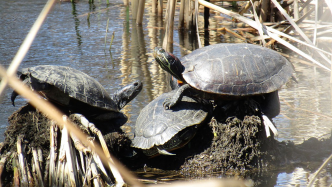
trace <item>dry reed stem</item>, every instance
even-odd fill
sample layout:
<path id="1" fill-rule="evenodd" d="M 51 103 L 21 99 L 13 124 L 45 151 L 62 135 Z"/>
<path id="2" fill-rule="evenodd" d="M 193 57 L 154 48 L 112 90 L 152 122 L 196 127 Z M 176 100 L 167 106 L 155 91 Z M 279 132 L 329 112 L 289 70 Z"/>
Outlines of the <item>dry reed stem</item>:
<path id="1" fill-rule="evenodd" d="M 19 168 L 17 167 L 18 161 L 16 156 L 14 155 L 16 154 L 12 154 L 13 158 L 12 159 L 13 175 L 13 186 L 15 187 L 19 187 L 20 185 L 20 179 Z"/>
<path id="2" fill-rule="evenodd" d="M 55 142 L 57 137 L 56 136 L 55 129 L 55 125 L 54 121 L 51 121 L 50 132 L 50 148 L 49 171 L 49 186 L 55 186 L 56 184 L 56 171 L 55 167 L 56 155 L 55 157 L 56 144 Z"/>
<path id="3" fill-rule="evenodd" d="M 195 12 L 194 14 L 195 18 L 196 32 L 198 44 L 199 49 L 200 48 L 202 48 L 202 46 L 199 35 L 198 24 L 198 16 L 199 12 L 198 14 L 199 5 L 198 0 L 195 0 Z"/>
<path id="4" fill-rule="evenodd" d="M 65 148 L 66 144 L 65 143 L 66 135 L 68 136 L 67 132 L 67 128 L 63 127 L 61 134 L 61 142 L 59 152 L 57 168 L 57 174 L 56 176 L 57 186 L 63 186 L 65 181 L 65 177 L 66 167 L 66 159 L 65 161 L 66 153 Z"/>
<path id="5" fill-rule="evenodd" d="M 23 60 L 29 49 L 42 24 L 46 18 L 48 13 L 52 7 L 55 1 L 56 0 L 49 0 L 46 4 L 32 27 L 29 32 L 22 44 L 18 50 L 13 60 L 7 70 L 7 74 L 11 76 L 15 74 L 22 60 Z M 3 77 L 1 82 L 0 85 L 0 95 L 2 94 L 5 88 L 8 83 L 7 77 Z"/>
<path id="6" fill-rule="evenodd" d="M 44 165 L 43 164 L 43 156 L 41 148 L 37 148 L 38 161 L 39 161 L 40 166 Z M 42 167 L 40 168 L 42 173 L 43 173 L 43 168 Z"/>
<path id="7" fill-rule="evenodd" d="M 308 185 L 308 187 L 311 187 L 313 183 L 317 177 L 318 175 L 325 166 L 326 168 L 326 166 L 332 158 L 332 153 L 324 162 L 316 172 L 315 172 Z"/>
<path id="8" fill-rule="evenodd" d="M 78 130 L 71 122 L 65 122 L 64 124 L 61 118 L 62 114 L 53 106 L 49 103 L 40 98 L 37 94 L 33 92 L 21 82 L 13 75 L 16 72 L 17 68 L 23 59 L 26 54 L 40 27 L 47 14 L 55 1 L 56 0 L 49 0 L 42 11 L 39 16 L 20 48 L 15 56 L 13 61 L 11 65 L 8 70 L 8 75 L 2 66 L 0 66 L 0 74 L 2 78 L 0 89 L 0 96 L 8 80 L 8 82 L 13 89 L 19 94 L 29 100 L 31 104 L 42 112 L 48 115 L 50 119 L 54 120 L 61 126 L 65 125 L 68 128 L 69 132 L 75 131 L 82 142 L 87 142 L 87 145 L 91 146 L 87 140 L 85 135 Z M 137 186 L 143 186 L 130 172 L 121 165 L 119 163 L 115 162 L 116 167 L 123 173 L 128 182 Z M 98 147 L 94 147 L 94 151 L 98 154 L 105 163 L 110 162 L 103 154 L 102 150 Z"/>
<path id="9" fill-rule="evenodd" d="M 62 186 L 64 185 L 64 181 L 65 167 L 65 162 L 61 162 L 58 158 L 58 163 L 57 167 L 58 169 L 57 174 L 55 178 L 56 180 L 56 186 Z"/>
<path id="10" fill-rule="evenodd" d="M 87 168 L 85 176 L 83 183 L 83 186 L 87 186 L 85 185 L 91 186 L 91 177 L 92 175 L 91 170 L 91 166 L 92 156 L 91 153 L 89 158 L 85 157 L 87 162 L 86 165 L 86 170 Z M 87 185 L 86 183 L 87 181 Z"/>
<path id="11" fill-rule="evenodd" d="M 100 179 L 99 181 L 100 177 L 97 171 L 96 163 L 92 160 L 91 165 L 90 164 L 92 175 L 94 187 L 99 187 L 101 186 Z"/>
<path id="12" fill-rule="evenodd" d="M 62 135 L 63 135 L 61 140 L 61 144 L 64 143 L 64 147 L 65 156 L 66 168 L 68 180 L 68 184 L 70 184 L 70 186 L 76 186 L 76 183 L 74 170 L 75 166 L 74 165 L 72 156 L 70 148 L 71 148 L 69 138 L 69 134 L 66 127 L 65 126 L 62 130 Z M 66 121 L 66 117 L 64 117 L 64 121 Z"/>
<path id="13" fill-rule="evenodd" d="M 35 167 L 36 173 L 37 177 L 36 175 L 37 180 L 36 183 L 38 180 L 38 186 L 44 187 L 42 186 L 44 186 L 41 172 L 40 165 L 39 166 L 39 161 L 36 148 L 32 148 L 33 159 L 33 163 Z"/>
<path id="14" fill-rule="evenodd" d="M 90 153 L 91 151 L 89 148 L 85 147 L 82 143 L 77 137 L 74 133 L 70 133 L 70 136 L 72 140 L 74 143 L 75 148 L 79 151 L 84 153 L 85 154 Z"/>
<path id="15" fill-rule="evenodd" d="M 252 0 L 250 0 L 251 4 L 252 4 L 253 10 L 254 19 L 258 27 L 257 28 L 258 32 L 261 37 L 261 39 L 263 46 L 266 46 L 266 42 L 264 36 L 263 27 L 262 29 L 263 25 L 261 23 L 259 18 L 256 12 L 256 8 L 255 5 Z"/>
<path id="16" fill-rule="evenodd" d="M 329 8 L 331 12 L 332 15 L 332 1 L 329 0 L 325 0 L 325 2 Z"/>
<path id="17" fill-rule="evenodd" d="M 294 21 L 286 12 L 276 0 L 271 0 L 282 14 L 291 24 L 294 28 L 301 36 L 307 43 L 313 46 L 315 45 L 314 42 L 311 41 L 298 26 Z M 317 51 L 320 56 L 330 64 L 331 64 L 330 58 L 329 60 L 323 53 L 322 53 L 318 51 Z"/>
<path id="18" fill-rule="evenodd" d="M 79 179 L 82 177 L 79 176 L 81 172 L 80 171 L 79 164 L 78 166 L 76 151 L 72 143 L 72 141 L 68 140 L 69 142 L 69 151 L 72 164 L 71 163 L 72 167 L 72 173 L 74 177 L 75 183 L 77 183 L 76 187 L 77 186 L 80 186 L 81 184 Z"/>
<path id="19" fill-rule="evenodd" d="M 3 77 L 7 77 L 9 82 L 10 86 L 14 88 L 15 91 L 23 97 L 30 100 L 31 104 L 43 113 L 47 114 L 48 117 L 56 121 L 58 126 L 63 127 L 65 125 L 69 132 L 74 132 L 81 142 L 87 145 L 98 154 L 104 163 L 114 164 L 123 175 L 126 180 L 131 184 L 138 186 L 144 186 L 136 180 L 136 177 L 133 176 L 130 171 L 125 168 L 117 162 L 112 163 L 104 154 L 101 148 L 97 145 L 90 147 L 93 145 L 87 140 L 87 136 L 83 133 L 70 121 L 63 121 L 61 112 L 60 112 L 52 105 L 43 99 L 38 96 L 38 94 L 32 91 L 25 85 L 14 76 L 8 76 L 3 68 L 0 65 L 0 75 Z M 114 158 L 111 159 L 114 161 Z"/>
<path id="20" fill-rule="evenodd" d="M 17 138 L 17 152 L 19 163 L 19 168 L 21 176 L 21 186 L 25 187 L 28 186 L 28 182 L 27 175 L 25 167 L 25 161 L 24 156 L 22 152 L 22 145 L 23 135 L 19 135 Z"/>
<path id="21" fill-rule="evenodd" d="M 96 128 L 94 124 L 89 122 L 83 115 L 77 114 L 72 114 L 72 118 L 73 117 L 79 120 L 83 126 L 84 125 L 87 128 L 91 130 L 94 134 L 96 134 L 99 140 L 106 158 L 108 158 L 109 162 L 108 165 L 115 179 L 115 182 L 116 186 L 123 186 L 125 183 L 120 173 L 117 168 L 113 166 L 114 163 L 112 159 L 109 151 L 105 141 L 101 132 L 98 128 Z"/>
<path id="22" fill-rule="evenodd" d="M 104 168 L 103 164 L 98 156 L 99 155 L 97 155 L 94 153 L 92 153 L 94 162 L 96 163 L 96 167 L 97 165 L 99 169 L 105 176 L 109 176 L 108 175 L 105 168 Z"/>
<path id="23" fill-rule="evenodd" d="M 82 151 L 79 151 L 79 155 L 82 169 L 83 174 L 86 174 L 85 164 L 83 163 L 85 163 L 84 160 L 84 156 Z"/>
<path id="24" fill-rule="evenodd" d="M 29 185 L 28 183 L 29 187 L 33 187 L 36 186 L 35 183 L 35 181 L 32 175 L 28 165 L 27 160 L 25 160 L 25 162 L 27 174 L 28 179 L 29 183 Z"/>
<path id="25" fill-rule="evenodd" d="M 310 56 L 300 50 L 294 46 L 282 39 L 278 36 L 276 34 L 284 36 L 286 35 L 289 38 L 294 38 L 287 35 L 277 30 L 267 26 L 264 26 L 264 32 L 269 36 L 277 41 L 283 45 L 289 48 L 295 52 L 306 58 L 324 69 L 328 71 L 332 71 L 328 68 L 317 61 Z M 205 6 L 225 14 L 235 18 L 246 23 L 252 27 L 256 29 L 260 28 L 262 26 L 257 25 L 257 23 L 252 20 L 242 16 L 234 12 L 232 12 L 223 8 L 207 2 L 203 0 L 199 0 L 199 3 Z M 307 44 L 307 45 L 313 48 L 317 48 L 309 44 Z"/>
<path id="26" fill-rule="evenodd" d="M 222 28 L 227 32 L 240 39 L 244 41 L 247 41 L 247 39 L 243 37 L 231 30 L 225 27 Z"/>
<path id="27" fill-rule="evenodd" d="M 162 48 L 168 51 L 172 52 L 173 39 L 174 25 L 174 21 L 175 7 L 176 1 L 174 0 L 170 0 L 168 1 L 167 2 L 167 6 L 165 20 L 166 24 L 165 28 L 165 32 L 163 41 Z"/>
<path id="28" fill-rule="evenodd" d="M 3 184 L 2 177 L 3 169 L 4 171 L 6 161 L 8 157 L 11 153 L 12 152 L 7 152 L 7 154 L 3 155 L 1 155 L 0 164 L 0 183 L 1 187 Z"/>
<path id="29" fill-rule="evenodd" d="M 137 14 L 136 24 L 141 26 L 143 21 L 144 10 L 145 6 L 145 0 L 139 0 L 139 2 Z"/>
<path id="30" fill-rule="evenodd" d="M 50 159 L 46 159 L 45 162 L 46 162 L 45 166 L 44 175 L 44 180 L 43 178 L 44 181 L 45 186 L 47 184 L 49 184 L 49 171 L 50 163 Z M 49 186 L 51 186 L 50 184 Z"/>

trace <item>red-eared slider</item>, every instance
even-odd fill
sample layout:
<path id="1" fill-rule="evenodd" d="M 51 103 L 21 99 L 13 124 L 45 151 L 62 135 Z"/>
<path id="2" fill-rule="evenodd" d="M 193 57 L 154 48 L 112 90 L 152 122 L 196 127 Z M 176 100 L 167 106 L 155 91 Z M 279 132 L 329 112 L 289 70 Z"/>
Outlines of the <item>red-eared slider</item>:
<path id="1" fill-rule="evenodd" d="M 135 136 L 132 142 L 132 146 L 143 150 L 144 154 L 148 156 L 153 156 L 158 154 L 173 155 L 168 152 L 182 147 L 194 136 L 199 125 L 207 121 L 212 106 L 206 104 L 204 105 L 185 95 L 180 102 L 170 110 L 165 110 L 163 106 L 163 101 L 168 97 L 174 94 L 175 90 L 171 92 L 163 94 L 151 102 L 141 110 L 135 126 Z"/>
<path id="2" fill-rule="evenodd" d="M 294 71 L 292 64 L 285 58 L 275 51 L 255 45 L 249 44 L 228 44 L 217 44 L 198 49 L 194 51 L 190 54 L 185 56 L 180 60 L 172 54 L 165 51 L 164 49 L 156 48 L 154 52 L 154 57 L 161 67 L 179 80 L 184 82 L 184 85 L 173 95 L 165 100 L 164 104 L 165 108 L 170 108 L 177 104 L 186 90 L 191 93 L 195 92 L 200 97 L 217 101 L 221 99 L 237 99 L 243 96 L 252 96 L 274 92 L 281 88 L 282 85 L 286 83 Z"/>
<path id="3" fill-rule="evenodd" d="M 120 89 L 110 96 L 101 84 L 93 78 L 86 74 L 70 67 L 49 65 L 42 65 L 23 69 L 21 73 L 20 78 L 23 82 L 30 86 L 30 88 L 36 91 L 41 95 L 50 101 L 56 104 L 67 107 L 76 113 L 80 113 L 88 117 L 98 120 L 106 120 L 118 118 L 126 118 L 120 111 L 125 105 L 138 95 L 142 88 L 142 84 L 140 81 L 136 81 Z M 17 93 L 13 91 L 11 99 L 13 104 L 16 97 Z"/>

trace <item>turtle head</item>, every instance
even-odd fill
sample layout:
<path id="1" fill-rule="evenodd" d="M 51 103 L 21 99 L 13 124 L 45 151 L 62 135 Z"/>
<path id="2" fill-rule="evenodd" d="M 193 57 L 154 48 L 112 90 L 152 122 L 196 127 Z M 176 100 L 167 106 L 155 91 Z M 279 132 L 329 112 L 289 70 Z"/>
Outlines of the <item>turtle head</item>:
<path id="1" fill-rule="evenodd" d="M 165 51 L 164 49 L 156 47 L 154 51 L 154 56 L 156 60 L 161 67 L 163 69 L 168 72 L 173 76 L 179 80 L 184 81 L 182 74 L 184 70 L 184 66 L 182 65 L 180 60 L 175 56 L 171 53 Z"/>
<path id="2" fill-rule="evenodd" d="M 139 94 L 142 89 L 143 85 L 141 81 L 136 81 L 132 83 L 125 86 L 118 90 L 113 94 L 112 98 L 117 104 L 119 110 L 120 110 L 127 104 L 132 100 Z"/>

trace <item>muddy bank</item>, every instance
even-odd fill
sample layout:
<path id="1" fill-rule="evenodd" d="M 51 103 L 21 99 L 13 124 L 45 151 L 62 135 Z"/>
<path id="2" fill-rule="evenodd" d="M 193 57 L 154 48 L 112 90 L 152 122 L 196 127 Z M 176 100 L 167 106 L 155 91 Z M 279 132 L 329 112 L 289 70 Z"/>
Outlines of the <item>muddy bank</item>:
<path id="1" fill-rule="evenodd" d="M 158 171 L 175 171 L 176 175 L 188 178 L 195 178 L 211 176 L 230 175 L 241 175 L 242 177 L 259 178 L 264 178 L 266 171 L 271 170 L 286 171 L 300 165 L 307 165 L 307 162 L 318 161 L 319 163 L 331 153 L 332 149 L 332 138 L 319 140 L 315 138 L 311 138 L 298 145 L 291 142 L 278 142 L 272 137 L 267 138 L 260 114 L 251 100 L 246 100 L 228 108 L 215 108 L 212 119 L 209 123 L 201 125 L 195 136 L 187 145 L 180 149 L 171 152 L 177 154 L 174 156 L 167 156 L 161 155 L 151 158 L 146 157 L 140 150 L 135 149 L 135 153 L 130 146 L 131 140 L 118 127 L 108 128 L 113 130 L 106 131 L 102 131 L 107 144 L 111 153 L 129 168 L 138 172 L 138 175 L 143 176 L 147 174 L 147 171 L 157 171 L 150 168 L 158 168 Z M 49 155 L 50 145 L 50 121 L 42 114 L 29 105 L 25 105 L 8 118 L 10 124 L 6 132 L 6 138 L 1 151 L 1 155 L 5 155 L 8 152 L 16 152 L 16 144 L 18 135 L 23 135 L 24 151 L 28 160 L 32 160 L 31 150 L 34 148 L 41 149 L 43 153 L 44 164 L 41 168 L 47 168 L 46 161 Z M 5 176 L 8 180 L 12 178 L 12 169 L 11 162 L 7 162 Z M 91 136 L 93 136 L 86 128 L 82 130 Z M 58 145 L 60 145 L 59 135 L 58 136 Z M 95 124 L 98 126 L 107 124 Z M 319 166 L 311 166 L 313 169 Z M 59 134 L 62 132 L 58 130 Z"/>
<path id="2" fill-rule="evenodd" d="M 43 114 L 30 105 L 27 104 L 15 112 L 8 118 L 9 124 L 5 133 L 5 140 L 2 144 L 1 151 L 1 159 L 7 154 L 7 159 L 4 172 L 2 172 L 1 177 L 2 181 L 5 181 L 5 184 L 11 183 L 15 174 L 14 169 L 17 165 L 16 161 L 19 153 L 18 148 L 18 137 L 22 136 L 22 146 L 21 146 L 27 172 L 31 172 L 34 171 L 35 163 L 33 163 L 33 149 L 38 150 L 43 154 L 37 158 L 41 159 L 40 164 L 41 172 L 44 177 L 44 184 L 48 184 L 48 172 L 50 161 L 50 135 L 51 121 Z M 111 131 L 103 131 L 104 137 L 105 140 L 111 153 L 120 159 L 128 155 L 132 155 L 129 149 L 130 147 L 130 141 L 124 133 L 120 133 L 120 129 L 113 127 Z M 62 131 L 58 129 L 55 132 L 56 141 L 55 142 L 55 160 L 60 159 L 61 155 L 59 155 Z M 84 132 L 97 141 L 99 139 L 87 129 L 79 126 Z M 30 183 L 38 186 L 37 179 Z M 92 153 L 86 153 L 87 157 L 91 157 Z M 82 168 L 84 164 L 80 163 L 78 168 Z M 76 155 L 80 154 L 76 149 Z M 78 125 L 77 121 L 73 121 Z"/>
<path id="3" fill-rule="evenodd" d="M 319 163 L 331 153 L 332 149 L 332 141 L 331 137 L 326 139 L 319 140 L 315 138 L 311 138 L 296 146 L 293 142 L 279 142 L 274 139 L 273 135 L 267 139 L 262 120 L 261 113 L 257 108 L 257 103 L 251 100 L 238 101 L 238 103 L 225 110 L 225 108 L 216 108 L 213 114 L 213 118 L 208 124 L 202 125 L 193 139 L 183 148 L 173 151 L 177 155 L 173 156 L 167 156 L 161 155 L 151 158 L 142 156 L 136 160 L 142 163 L 141 167 L 145 170 L 150 170 L 147 168 L 158 168 L 164 170 L 174 170 L 187 178 L 194 178 L 225 175 L 229 176 L 236 175 L 241 175 L 242 177 L 259 178 L 263 176 L 269 171 L 273 170 L 288 171 L 297 166 L 309 164 L 306 162 L 318 161 Z M 132 166 L 132 164 L 127 165 Z"/>

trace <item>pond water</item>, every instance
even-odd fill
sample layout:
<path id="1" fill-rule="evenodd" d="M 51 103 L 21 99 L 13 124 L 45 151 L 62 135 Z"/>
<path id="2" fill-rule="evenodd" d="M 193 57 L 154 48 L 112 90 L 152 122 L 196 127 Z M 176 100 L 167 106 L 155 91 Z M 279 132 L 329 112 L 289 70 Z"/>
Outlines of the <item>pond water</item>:
<path id="1" fill-rule="evenodd" d="M 86 1 L 80 1 L 73 4 L 69 2 L 57 2 L 40 30 L 20 68 L 49 64 L 69 66 L 82 71 L 97 79 L 111 94 L 120 87 L 136 80 L 142 81 L 144 85 L 142 92 L 122 110 L 129 118 L 128 125 L 133 125 L 141 109 L 160 94 L 164 92 L 166 88 L 165 74 L 153 60 L 152 51 L 156 46 L 161 46 L 163 31 L 161 19 L 151 14 L 150 6 L 146 6 L 143 24 L 140 28 L 131 18 L 129 9 L 120 1 L 113 1 L 108 5 L 103 1 L 90 4 Z M 278 141 L 285 141 L 290 140 L 300 144 L 311 137 L 322 138 L 331 136 L 331 123 L 332 115 L 331 90 L 329 82 L 330 76 L 329 72 L 313 66 L 302 64 L 298 62 L 293 62 L 296 70 L 297 82 L 291 81 L 281 89 L 279 93 L 281 104 L 281 113 L 274 120 L 279 131 Z M 8 67 L 29 30 L 45 4 L 43 0 L 28 0 L 24 1 L 2 0 L 0 4 L 0 26 L 0 64 Z M 303 167 L 296 167 L 294 170 L 280 173 L 276 171 L 268 186 L 303 186 L 307 184 L 307 177 L 314 170 Z M 11 89 L 7 89 L 5 93 L 0 99 L 0 141 L 4 140 L 4 132 L 8 124 L 7 119 L 11 114 L 26 102 L 20 96 L 16 103 L 16 107 L 12 106 L 10 100 Z M 186 55 L 186 51 L 195 49 L 195 42 L 189 34 L 184 34 L 175 29 L 174 36 L 174 55 L 181 56 Z M 219 22 L 222 22 L 220 15 L 216 14 L 217 20 L 211 20 L 211 30 L 208 34 L 210 44 L 225 42 L 241 42 L 227 35 L 222 34 L 214 29 L 220 27 Z M 113 31 L 114 39 L 110 52 L 108 49 Z M 108 18 L 109 22 L 106 45 L 105 44 L 106 27 Z M 330 178 L 327 184 L 331 183 Z"/>

